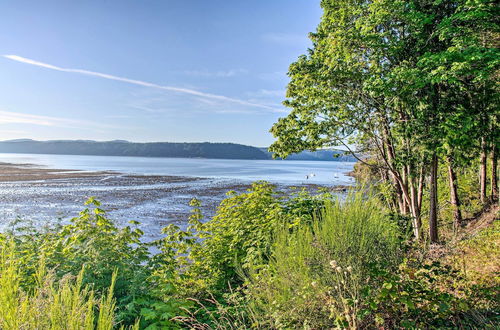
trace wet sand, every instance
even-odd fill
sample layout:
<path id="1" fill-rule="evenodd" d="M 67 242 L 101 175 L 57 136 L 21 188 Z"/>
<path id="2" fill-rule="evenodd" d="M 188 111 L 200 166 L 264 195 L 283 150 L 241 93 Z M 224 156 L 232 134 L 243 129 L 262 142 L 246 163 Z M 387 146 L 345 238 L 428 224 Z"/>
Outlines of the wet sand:
<path id="1" fill-rule="evenodd" d="M 228 179 L 146 175 L 127 175 L 115 172 L 91 172 L 44 168 L 33 164 L 18 164 L 0 163 L 0 230 L 5 229 L 8 224 L 18 218 L 31 221 L 38 227 L 57 222 L 66 222 L 84 208 L 83 203 L 92 195 L 103 203 L 101 207 L 108 211 L 108 215 L 120 225 L 127 225 L 128 221 L 133 220 L 141 222 L 140 228 L 144 231 L 146 241 L 160 237 L 161 228 L 171 223 L 184 226 L 190 214 L 189 200 L 196 198 L 202 202 L 202 211 L 206 218 L 214 214 L 217 206 L 230 190 L 242 192 L 250 187 L 252 182 Z M 299 185 L 315 191 L 318 185 Z M 279 189 L 290 190 L 291 185 L 279 185 Z"/>
<path id="2" fill-rule="evenodd" d="M 30 181 L 40 180 L 63 179 L 90 177 L 98 177 L 113 173 L 111 172 L 90 172 L 76 171 L 64 169 L 55 169 L 41 168 L 34 164 L 15 164 L 0 162 L 0 182 Z"/>

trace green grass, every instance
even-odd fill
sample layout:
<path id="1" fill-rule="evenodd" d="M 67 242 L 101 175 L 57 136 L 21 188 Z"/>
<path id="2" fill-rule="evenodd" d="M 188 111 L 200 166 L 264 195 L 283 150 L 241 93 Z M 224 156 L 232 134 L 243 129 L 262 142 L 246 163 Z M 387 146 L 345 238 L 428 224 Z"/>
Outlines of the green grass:
<path id="1" fill-rule="evenodd" d="M 84 268 L 77 277 L 67 276 L 57 282 L 53 272 L 47 270 L 42 259 L 35 274 L 36 284 L 32 290 L 22 288 L 22 271 L 17 259 L 14 254 L 14 245 L 9 241 L 2 246 L 0 253 L 0 329 L 65 329 L 72 330 L 91 329 L 108 330 L 114 327 L 114 314 L 115 302 L 113 298 L 113 288 L 117 273 L 113 275 L 112 283 L 106 296 L 100 299 L 96 299 L 92 290 L 82 284 Z M 97 317 L 95 313 L 96 309 L 99 311 Z"/>
<path id="2" fill-rule="evenodd" d="M 269 265 L 262 271 L 251 274 L 249 294 L 253 303 L 253 308 L 259 312 L 261 320 L 267 320 L 268 326 L 280 328 L 297 327 L 328 328 L 336 326 L 357 326 L 357 315 L 361 306 L 361 290 L 367 281 L 369 269 L 374 263 L 392 267 L 399 261 L 399 233 L 396 225 L 388 221 L 387 214 L 376 199 L 359 192 L 350 194 L 344 201 L 338 200 L 327 203 L 324 212 L 309 225 L 305 224 L 292 231 L 284 230 L 278 233 Z"/>

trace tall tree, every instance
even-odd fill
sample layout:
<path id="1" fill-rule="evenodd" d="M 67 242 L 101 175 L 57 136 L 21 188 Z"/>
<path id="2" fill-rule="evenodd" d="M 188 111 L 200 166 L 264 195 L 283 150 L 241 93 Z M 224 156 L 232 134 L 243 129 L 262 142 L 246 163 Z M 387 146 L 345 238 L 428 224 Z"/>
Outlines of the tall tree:
<path id="1" fill-rule="evenodd" d="M 383 178 L 392 184 L 398 212 L 412 216 L 415 238 L 421 235 L 421 216 L 422 194 L 425 184 L 424 175 L 430 172 L 431 204 L 430 217 L 436 232 L 429 233 L 432 239 L 437 241 L 437 167 L 440 157 L 450 158 L 450 187 L 453 191 L 456 218 L 460 221 L 460 207 L 454 166 L 469 152 L 474 140 L 478 114 L 487 112 L 470 106 L 476 93 L 469 93 L 471 85 L 488 81 L 495 66 L 491 61 L 495 53 L 489 49 L 479 48 L 472 31 L 482 25 L 478 22 L 492 6 L 488 1 L 415 0 L 411 1 L 322 0 L 324 14 L 316 32 L 311 34 L 313 47 L 290 66 L 289 75 L 291 79 L 284 104 L 292 109 L 289 115 L 278 120 L 271 130 L 276 139 L 270 149 L 276 156 L 283 157 L 295 152 L 342 145 L 367 165 L 376 167 Z M 358 154 L 370 153 L 378 162 L 369 164 Z M 468 138 L 465 142 L 456 137 L 459 130 Z M 488 69 L 476 67 L 487 64 Z"/>

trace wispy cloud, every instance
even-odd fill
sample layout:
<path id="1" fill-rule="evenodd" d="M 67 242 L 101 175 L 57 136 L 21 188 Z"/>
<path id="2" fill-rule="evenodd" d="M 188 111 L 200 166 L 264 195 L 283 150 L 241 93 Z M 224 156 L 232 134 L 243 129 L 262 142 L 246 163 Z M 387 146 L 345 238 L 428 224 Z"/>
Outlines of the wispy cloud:
<path id="1" fill-rule="evenodd" d="M 25 135 L 29 134 L 28 131 L 20 130 L 16 130 L 2 129 L 1 132 L 1 134 L 7 134 L 11 135 L 14 134 L 21 135 Z"/>
<path id="2" fill-rule="evenodd" d="M 239 75 L 248 73 L 248 71 L 244 69 L 230 69 L 232 70 L 222 71 L 215 71 L 215 72 L 204 70 L 188 70 L 183 72 L 187 75 L 201 77 L 207 77 L 226 78 L 233 77 Z"/>
<path id="3" fill-rule="evenodd" d="M 6 111 L 0 110 L 0 124 L 28 124 L 42 126 L 67 127 L 77 127 L 96 128 L 100 129 L 109 128 L 115 128 L 114 126 L 110 125 L 91 122 L 90 121 L 78 120 L 64 118 L 47 116 L 29 114 Z"/>
<path id="4" fill-rule="evenodd" d="M 201 92 L 191 89 L 171 86 L 159 85 L 154 83 L 121 77 L 108 74 L 81 69 L 69 68 L 65 68 L 45 63 L 15 55 L 2 55 L 4 57 L 11 60 L 44 68 L 63 72 L 74 73 L 97 77 L 110 80 L 118 81 L 130 84 L 153 88 L 168 91 L 187 94 L 205 98 L 218 100 L 228 102 L 264 109 L 275 112 L 282 112 L 282 109 L 271 107 L 267 105 L 251 102 L 244 100 L 221 95 Z"/>
<path id="5" fill-rule="evenodd" d="M 150 113 L 164 113 L 169 111 L 165 109 L 161 109 L 155 108 L 139 105 L 129 105 L 129 107 L 140 110 Z"/>
<path id="6" fill-rule="evenodd" d="M 274 90 L 264 89 L 260 89 L 260 90 L 252 92 L 247 92 L 246 94 L 251 97 L 253 98 L 264 97 L 268 98 L 271 97 L 280 98 L 280 99 L 284 98 L 286 94 L 286 90 Z"/>
<path id="7" fill-rule="evenodd" d="M 42 116 L 26 114 L 14 113 L 15 112 L 0 111 L 0 124 L 9 124 L 14 123 L 19 124 L 29 124 L 45 126 L 56 126 L 63 121 L 57 118 Z"/>

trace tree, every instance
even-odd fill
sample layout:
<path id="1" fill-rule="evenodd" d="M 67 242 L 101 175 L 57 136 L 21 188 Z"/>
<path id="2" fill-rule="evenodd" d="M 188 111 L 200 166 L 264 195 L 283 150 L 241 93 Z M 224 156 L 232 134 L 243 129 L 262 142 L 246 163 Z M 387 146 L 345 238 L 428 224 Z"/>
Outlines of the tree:
<path id="1" fill-rule="evenodd" d="M 484 99 L 485 105 L 480 110 L 474 101 L 477 96 L 474 87 L 482 84 L 492 89 L 492 74 L 498 67 L 498 50 L 479 45 L 476 34 L 491 30 L 492 24 L 482 22 L 494 20 L 492 3 L 484 0 L 472 1 L 435 1 L 425 0 L 403 1 L 341 1 L 325 0 L 321 2 L 324 14 L 316 32 L 310 34 L 314 47 L 290 66 L 289 75 L 291 79 L 284 104 L 292 109 L 289 115 L 278 120 L 271 130 L 277 139 L 269 149 L 282 158 L 294 152 L 342 145 L 363 163 L 377 168 L 383 178 L 393 185 L 398 213 L 412 215 L 415 238 L 420 238 L 422 194 L 425 174 L 430 173 L 429 187 L 431 192 L 430 210 L 431 240 L 437 240 L 437 167 L 441 157 L 448 160 L 451 197 L 455 210 L 455 223 L 459 225 L 461 218 L 454 166 L 463 162 L 476 146 L 480 113 L 490 118 L 491 96 Z M 361 155 L 369 153 L 377 160 L 376 164 L 368 164 Z"/>

